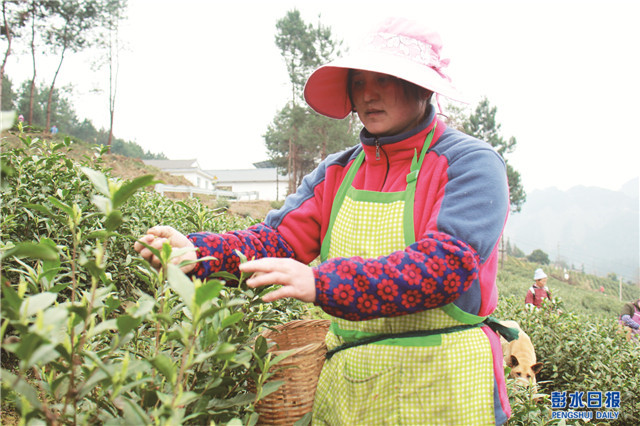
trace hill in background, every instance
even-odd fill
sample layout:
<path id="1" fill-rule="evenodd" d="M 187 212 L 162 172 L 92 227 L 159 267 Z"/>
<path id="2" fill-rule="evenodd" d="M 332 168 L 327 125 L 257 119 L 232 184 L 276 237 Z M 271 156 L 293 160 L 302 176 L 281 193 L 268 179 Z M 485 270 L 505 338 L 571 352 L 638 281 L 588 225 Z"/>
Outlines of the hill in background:
<path id="1" fill-rule="evenodd" d="M 627 281 L 638 283 L 640 250 L 639 243 L 639 196 L 638 177 L 626 183 L 618 192 L 601 188 L 579 186 L 563 191 L 553 188 L 533 191 L 527 196 L 527 200 L 520 213 L 512 214 L 507 223 L 504 237 L 527 254 L 536 249 L 540 249 L 547 253 L 550 259 L 558 261 L 576 269 L 602 276 L 613 272 Z"/>

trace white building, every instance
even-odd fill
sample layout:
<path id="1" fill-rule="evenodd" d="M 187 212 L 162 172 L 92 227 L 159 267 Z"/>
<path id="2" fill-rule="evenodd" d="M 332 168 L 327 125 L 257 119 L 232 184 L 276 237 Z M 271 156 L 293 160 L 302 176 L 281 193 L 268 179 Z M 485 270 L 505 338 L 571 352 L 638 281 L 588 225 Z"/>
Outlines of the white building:
<path id="1" fill-rule="evenodd" d="M 190 159 L 188 160 L 143 160 L 144 164 L 155 167 L 172 175 L 185 177 L 189 181 L 196 187 L 207 190 L 212 190 L 216 187 L 212 176 L 201 169 L 196 159 Z"/>
<path id="2" fill-rule="evenodd" d="M 287 196 L 288 181 L 286 176 L 282 176 L 277 173 L 277 168 L 267 168 L 244 169 L 230 170 L 205 170 L 209 175 L 213 176 L 217 189 L 229 191 L 236 193 L 245 193 L 253 191 L 258 191 L 258 200 L 282 200 Z"/>
<path id="3" fill-rule="evenodd" d="M 288 183 L 286 176 L 279 175 L 275 167 L 264 167 L 270 165 L 269 161 L 255 164 L 258 168 L 250 169 L 224 170 L 202 170 L 195 159 L 188 160 L 143 160 L 144 164 L 149 165 L 176 176 L 183 176 L 193 184 L 197 191 L 190 187 L 175 187 L 168 185 L 160 185 L 155 189 L 159 192 L 174 192 L 209 193 L 240 200 L 255 199 L 271 201 L 284 199 L 287 193 Z"/>

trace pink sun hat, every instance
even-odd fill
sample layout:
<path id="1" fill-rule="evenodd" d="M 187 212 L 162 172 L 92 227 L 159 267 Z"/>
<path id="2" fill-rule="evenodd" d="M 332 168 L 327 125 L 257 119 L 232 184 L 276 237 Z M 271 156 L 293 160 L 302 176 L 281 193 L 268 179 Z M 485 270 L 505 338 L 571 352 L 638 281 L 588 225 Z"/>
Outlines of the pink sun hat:
<path id="1" fill-rule="evenodd" d="M 443 69 L 449 64 L 449 60 L 440 57 L 442 42 L 439 34 L 416 22 L 401 18 L 389 18 L 378 26 L 376 30 L 367 36 L 361 46 L 352 52 L 315 70 L 307 80 L 304 90 L 304 97 L 309 106 L 317 112 L 328 117 L 339 119 L 345 118 L 353 109 L 347 92 L 347 78 L 349 69 L 363 70 L 387 74 L 410 82 L 453 100 L 466 102 L 464 97 L 453 85 Z"/>

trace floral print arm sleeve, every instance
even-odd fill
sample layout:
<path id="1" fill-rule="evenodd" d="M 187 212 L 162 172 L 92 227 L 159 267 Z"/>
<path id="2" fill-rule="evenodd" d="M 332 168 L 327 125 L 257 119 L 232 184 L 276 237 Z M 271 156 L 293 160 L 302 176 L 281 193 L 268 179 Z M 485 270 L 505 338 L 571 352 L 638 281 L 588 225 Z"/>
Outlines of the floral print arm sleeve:
<path id="1" fill-rule="evenodd" d="M 187 236 L 197 248 L 198 258 L 210 256 L 216 259 L 196 263 L 197 264 L 192 274 L 198 278 L 204 279 L 213 273 L 221 271 L 226 271 L 238 276 L 240 259 L 236 253 L 236 249 L 245 255 L 247 259 L 269 257 L 294 257 L 293 251 L 289 244 L 272 228 L 263 224 L 257 224 L 245 230 L 218 234 L 206 232 L 191 233 Z"/>
<path id="2" fill-rule="evenodd" d="M 480 261 L 478 255 L 469 245 L 444 233 L 434 232 L 403 250 L 373 259 L 365 259 L 357 257 L 331 259 L 314 268 L 316 283 L 316 304 L 331 315 L 353 321 L 405 315 L 443 306 L 454 301 L 469 288 L 478 275 Z"/>

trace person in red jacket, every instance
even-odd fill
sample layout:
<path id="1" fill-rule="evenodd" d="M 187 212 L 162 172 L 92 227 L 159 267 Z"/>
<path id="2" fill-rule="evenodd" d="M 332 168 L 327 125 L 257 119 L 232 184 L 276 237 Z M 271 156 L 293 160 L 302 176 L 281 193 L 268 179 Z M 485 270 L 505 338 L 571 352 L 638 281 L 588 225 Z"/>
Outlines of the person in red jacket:
<path id="1" fill-rule="evenodd" d="M 546 286 L 547 280 L 547 276 L 541 268 L 537 268 L 534 273 L 534 284 L 528 291 L 525 298 L 525 304 L 531 304 L 539 308 L 541 306 L 543 299 L 551 300 L 551 296 L 548 287 Z"/>
<path id="2" fill-rule="evenodd" d="M 263 222 L 244 230 L 223 233 L 197 232 L 186 236 L 171 227 L 153 227 L 134 247 L 156 267 L 160 263 L 142 243 L 159 249 L 166 241 L 176 248 L 191 248 L 175 262 L 212 256 L 182 269 L 201 280 L 218 271 L 255 273 L 246 283 L 251 287 L 279 285 L 262 298 L 266 302 L 289 297 L 316 304 L 333 318 L 326 340 L 329 352 L 318 383 L 313 412 L 313 424 L 503 424 L 510 415 L 500 341 L 488 316 L 496 309 L 498 294 L 496 284 L 498 244 L 510 208 L 505 162 L 490 145 L 450 127 L 435 114 L 439 96 L 460 99 L 445 70 L 450 60 L 442 57 L 440 36 L 417 22 L 389 18 L 368 35 L 361 47 L 311 73 L 304 90 L 305 102 L 318 113 L 339 120 L 356 113 L 363 125 L 358 145 L 328 156 L 303 181 L 295 193 L 288 196 L 283 207 L 269 213 Z M 253 261 L 240 264 L 237 250 Z M 319 256 L 320 264 L 308 265 Z"/>

